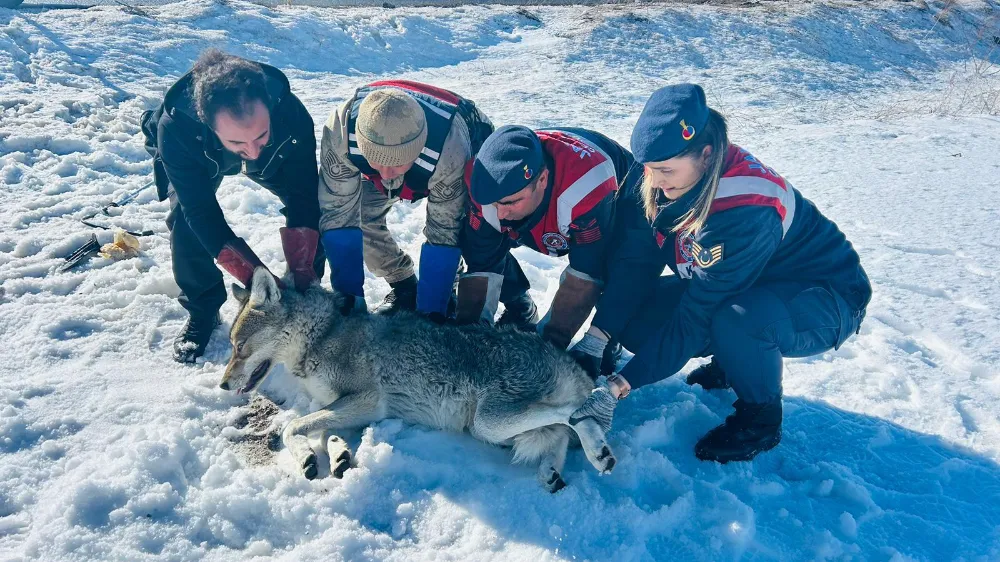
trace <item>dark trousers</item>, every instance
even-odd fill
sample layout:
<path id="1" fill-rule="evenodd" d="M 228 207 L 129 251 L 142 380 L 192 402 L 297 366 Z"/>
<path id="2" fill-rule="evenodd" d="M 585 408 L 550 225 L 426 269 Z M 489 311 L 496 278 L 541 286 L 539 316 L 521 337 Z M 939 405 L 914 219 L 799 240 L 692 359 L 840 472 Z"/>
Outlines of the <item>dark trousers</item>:
<path id="1" fill-rule="evenodd" d="M 189 226 L 179 205 L 171 198 L 172 207 L 166 221 L 170 234 L 171 256 L 174 278 L 181 291 L 178 299 L 181 305 L 196 319 L 216 314 L 228 297 L 223 281 L 222 273 L 216 265 L 213 256 L 206 250 Z"/>
<path id="2" fill-rule="evenodd" d="M 516 258 L 508 251 L 505 257 L 502 273 L 503 277 L 503 281 L 499 298 L 500 302 L 506 303 L 523 294 L 529 290 L 530 284 Z"/>
<path id="3" fill-rule="evenodd" d="M 838 347 L 857 330 L 863 316 L 856 311 L 834 290 L 822 283 L 787 281 L 763 283 L 729 299 L 716 310 L 712 317 L 710 333 L 700 357 L 712 355 L 724 372 L 737 397 L 749 403 L 766 403 L 782 397 L 782 358 L 787 357 L 808 357 Z M 671 318 L 684 292 L 686 284 L 675 276 L 661 277 L 658 288 L 641 314 L 631 320 L 622 333 L 621 342 L 628 350 L 639 351 L 646 339 Z"/>

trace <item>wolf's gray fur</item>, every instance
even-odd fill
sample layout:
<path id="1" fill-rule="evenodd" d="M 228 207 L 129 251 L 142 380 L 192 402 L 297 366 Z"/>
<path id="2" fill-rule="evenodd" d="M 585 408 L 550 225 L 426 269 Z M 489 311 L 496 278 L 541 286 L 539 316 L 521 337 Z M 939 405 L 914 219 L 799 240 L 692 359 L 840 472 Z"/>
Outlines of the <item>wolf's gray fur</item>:
<path id="1" fill-rule="evenodd" d="M 234 285 L 233 294 L 243 304 L 230 333 L 234 351 L 221 386 L 244 393 L 256 389 L 276 363 L 284 363 L 289 372 L 300 378 L 311 396 L 328 404 L 323 409 L 291 421 L 283 432 L 283 442 L 309 479 L 316 476 L 316 456 L 306 436 L 319 433 L 329 435 L 340 429 L 359 428 L 388 417 L 454 431 L 469 430 L 475 437 L 494 444 L 512 443 L 516 462 L 540 461 L 538 478 L 552 492 L 566 485 L 560 476 L 571 431 L 576 431 L 589 461 L 604 474 L 616 464 L 601 427 L 591 418 L 569 420 L 594 390 L 594 383 L 569 355 L 535 335 L 476 326 L 459 327 L 436 324 L 416 314 L 402 313 L 390 316 L 355 314 L 344 318 L 337 310 L 336 296 L 315 285 L 302 294 L 292 291 L 282 292 L 266 269 L 257 269 L 249 292 Z M 344 441 L 333 434 L 328 441 L 332 472 L 339 477 L 351 461 Z"/>

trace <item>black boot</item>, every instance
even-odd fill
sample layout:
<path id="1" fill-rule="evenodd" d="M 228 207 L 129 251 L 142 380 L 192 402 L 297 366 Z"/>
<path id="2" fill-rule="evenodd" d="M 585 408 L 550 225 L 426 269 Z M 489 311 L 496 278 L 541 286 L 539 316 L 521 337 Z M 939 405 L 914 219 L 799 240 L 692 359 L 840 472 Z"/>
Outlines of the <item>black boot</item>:
<path id="1" fill-rule="evenodd" d="M 691 372 L 686 379 L 687 384 L 692 385 L 699 384 L 706 390 L 723 389 L 730 388 L 725 373 L 713 357 L 712 362 L 700 366 Z"/>
<path id="2" fill-rule="evenodd" d="M 220 315 L 216 312 L 211 314 L 191 314 L 178 335 L 173 341 L 173 357 L 175 361 L 182 363 L 194 363 L 197 358 L 202 356 L 214 330 L 221 321 Z"/>
<path id="3" fill-rule="evenodd" d="M 738 399 L 734 405 L 735 411 L 724 423 L 708 432 L 695 446 L 695 454 L 700 460 L 720 462 L 724 464 L 731 461 L 747 461 L 753 459 L 758 453 L 772 449 L 780 442 L 781 436 L 782 404 L 780 398 L 772 402 L 764 404 L 750 404 Z"/>
<path id="4" fill-rule="evenodd" d="M 386 296 L 382 303 L 376 308 L 375 313 L 390 315 L 402 310 L 411 311 L 416 311 L 417 289 L 417 280 L 416 276 L 412 275 L 411 276 L 395 283 L 390 283 L 391 290 Z"/>
<path id="5" fill-rule="evenodd" d="M 600 375 L 608 376 L 615 372 L 617 364 L 621 357 L 622 353 L 622 346 L 615 340 L 610 340 L 607 344 L 605 348 L 601 364 L 600 371 Z"/>
<path id="6" fill-rule="evenodd" d="M 525 292 L 507 302 L 504 302 L 505 310 L 495 325 L 499 326 L 511 325 L 520 331 L 531 332 L 535 331 L 538 320 L 537 307 L 527 292 Z"/>

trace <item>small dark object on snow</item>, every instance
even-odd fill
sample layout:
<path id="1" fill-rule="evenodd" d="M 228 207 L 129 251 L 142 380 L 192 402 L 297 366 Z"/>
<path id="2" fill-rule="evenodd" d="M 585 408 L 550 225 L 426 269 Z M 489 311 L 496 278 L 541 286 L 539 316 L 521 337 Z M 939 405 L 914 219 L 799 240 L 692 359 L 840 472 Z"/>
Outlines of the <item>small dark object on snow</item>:
<path id="1" fill-rule="evenodd" d="M 85 225 L 103 230 L 112 230 L 111 226 L 95 223 L 91 221 L 100 214 L 110 217 L 109 209 L 123 207 L 129 204 L 145 190 L 154 185 L 152 181 L 126 194 L 119 199 L 101 208 L 101 210 L 85 217 L 80 221 Z M 101 247 L 97 240 L 96 235 L 92 235 L 90 240 L 67 257 L 66 262 L 57 269 L 57 273 L 68 271 L 86 260 L 92 255 L 98 253 Z M 148 230 L 137 232 L 126 230 L 125 232 L 136 237 L 141 237 L 154 235 L 156 231 Z M 1 3 L 7 0 L 0 0 Z"/>
<path id="2" fill-rule="evenodd" d="M 67 257 L 65 258 L 66 262 L 56 269 L 57 274 L 70 270 L 89 258 L 91 256 L 99 252 L 101 246 L 98 241 L 96 235 L 92 235 L 90 240 Z"/>

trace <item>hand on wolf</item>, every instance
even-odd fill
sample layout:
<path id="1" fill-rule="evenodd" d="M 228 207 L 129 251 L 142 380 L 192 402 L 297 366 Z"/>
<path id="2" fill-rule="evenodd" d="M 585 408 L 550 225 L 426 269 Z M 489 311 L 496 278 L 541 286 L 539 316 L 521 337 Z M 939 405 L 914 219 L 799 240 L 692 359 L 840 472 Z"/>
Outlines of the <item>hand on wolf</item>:
<path id="1" fill-rule="evenodd" d="M 335 296 L 335 300 L 338 311 L 345 317 L 353 313 L 368 313 L 368 310 L 365 298 L 341 292 L 337 292 Z"/>
<path id="2" fill-rule="evenodd" d="M 454 319 L 446 316 L 438 312 L 430 312 L 432 313 L 423 314 L 423 316 L 436 324 L 441 325 L 450 324 L 454 324 Z"/>
<path id="3" fill-rule="evenodd" d="M 600 370 L 604 352 L 608 340 L 605 334 L 598 328 L 592 326 L 580 341 L 578 342 L 569 349 L 569 353 L 588 374 L 591 378 L 596 380 L 600 374 Z"/>
<path id="4" fill-rule="evenodd" d="M 314 229 L 306 227 L 299 227 L 295 228 L 281 227 L 279 231 L 289 274 L 296 290 L 303 293 L 312 283 L 318 279 L 313 263 L 316 256 L 319 233 Z"/>
<path id="5" fill-rule="evenodd" d="M 627 396 L 631 388 L 628 382 L 618 374 L 614 374 L 608 377 L 600 376 L 595 382 L 595 387 L 587 399 L 570 417 L 569 421 L 572 426 L 584 419 L 593 419 L 602 429 L 606 433 L 610 431 L 612 423 L 614 411 L 618 401 Z"/>
<path id="6" fill-rule="evenodd" d="M 225 244 L 216 259 L 218 265 L 235 277 L 243 286 L 249 288 L 256 268 L 261 267 L 267 269 L 256 254 L 249 247 L 244 239 L 236 238 Z M 279 287 L 284 289 L 284 283 L 272 273 Z"/>

